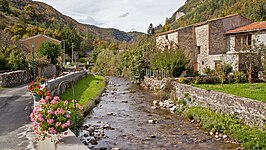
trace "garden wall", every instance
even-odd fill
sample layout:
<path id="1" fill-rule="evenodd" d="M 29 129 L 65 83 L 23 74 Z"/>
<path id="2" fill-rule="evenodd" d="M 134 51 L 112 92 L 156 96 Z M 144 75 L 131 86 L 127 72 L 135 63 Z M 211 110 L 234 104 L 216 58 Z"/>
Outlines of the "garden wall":
<path id="1" fill-rule="evenodd" d="M 44 86 L 46 86 L 50 92 L 52 97 L 53 96 L 54 96 L 62 94 L 67 88 L 71 86 L 72 82 L 74 84 L 86 76 L 86 71 L 82 70 L 84 71 L 80 71 L 72 72 L 63 76 L 59 77 L 55 78 L 57 79 L 52 79 L 47 82 Z M 58 90 L 58 88 L 61 82 L 63 82 L 60 87 Z"/>
<path id="2" fill-rule="evenodd" d="M 199 106 L 203 107 L 208 108 L 216 112 L 221 112 L 225 114 L 233 114 L 244 121 L 245 124 L 251 126 L 258 125 L 259 128 L 262 128 L 266 117 L 266 103 L 265 103 L 250 99 L 241 97 L 214 91 L 202 89 L 188 85 L 182 84 L 172 81 L 171 84 L 173 84 L 175 88 L 176 94 L 177 99 L 185 99 L 189 107 L 195 106 Z M 166 78 L 160 81 L 145 77 L 144 81 L 144 85 L 150 89 L 154 90 L 155 89 L 162 89 L 166 84 Z"/>
<path id="3" fill-rule="evenodd" d="M 0 86 L 5 87 L 12 87 L 26 83 L 29 83 L 32 79 L 31 71 L 23 70 L 19 70 L 17 71 L 9 72 L 0 74 Z"/>

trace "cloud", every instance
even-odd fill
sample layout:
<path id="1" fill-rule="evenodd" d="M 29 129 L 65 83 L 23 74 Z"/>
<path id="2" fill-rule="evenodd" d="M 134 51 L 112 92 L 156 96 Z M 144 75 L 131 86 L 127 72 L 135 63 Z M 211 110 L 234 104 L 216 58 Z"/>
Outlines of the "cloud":
<path id="1" fill-rule="evenodd" d="M 38 0 L 46 3 L 52 6 L 62 13 L 71 17 L 83 23 L 91 24 L 106 28 L 116 28 L 125 31 L 130 31 L 134 29 L 141 32 L 146 32 L 147 28 L 151 22 L 155 26 L 164 23 L 166 17 L 170 17 L 176 10 L 184 4 L 186 0 L 139 0 L 87 0 L 89 1 L 81 0 Z M 132 28 L 133 24 L 135 26 Z"/>
<path id="2" fill-rule="evenodd" d="M 126 13 L 119 16 L 120 18 L 124 18 L 128 16 L 129 14 L 129 12 L 126 12 Z"/>
<path id="3" fill-rule="evenodd" d="M 79 19 L 77 19 L 78 21 L 82 23 L 94 25 L 99 26 L 103 25 L 104 23 L 96 21 L 93 17 L 89 16 L 85 17 L 87 18 Z"/>

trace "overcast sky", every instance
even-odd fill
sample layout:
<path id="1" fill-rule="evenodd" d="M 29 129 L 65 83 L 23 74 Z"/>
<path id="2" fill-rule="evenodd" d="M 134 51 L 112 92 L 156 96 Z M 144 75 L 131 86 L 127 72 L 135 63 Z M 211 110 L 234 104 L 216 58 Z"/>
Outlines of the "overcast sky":
<path id="1" fill-rule="evenodd" d="M 60 12 L 73 18 L 79 22 L 94 25 L 101 27 L 108 28 L 115 28 L 119 29 L 123 31 L 135 31 L 146 32 L 147 28 L 151 22 L 155 26 L 164 23 L 166 17 L 171 17 L 174 12 L 180 7 L 184 4 L 185 0 L 37 0 L 43 2 L 44 2 L 52 6 Z"/>

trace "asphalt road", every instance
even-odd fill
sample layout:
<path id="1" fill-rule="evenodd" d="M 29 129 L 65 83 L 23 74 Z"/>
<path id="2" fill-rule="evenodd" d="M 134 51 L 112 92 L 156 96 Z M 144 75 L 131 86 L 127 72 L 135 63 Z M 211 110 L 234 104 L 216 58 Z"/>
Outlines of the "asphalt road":
<path id="1" fill-rule="evenodd" d="M 33 136 L 32 132 L 30 128 L 31 126 L 29 116 L 32 110 L 33 102 L 32 98 L 29 92 L 27 92 L 27 85 L 24 85 L 13 88 L 8 88 L 0 89 L 0 149 L 3 150 L 17 150 L 32 149 L 34 148 L 32 140 Z"/>

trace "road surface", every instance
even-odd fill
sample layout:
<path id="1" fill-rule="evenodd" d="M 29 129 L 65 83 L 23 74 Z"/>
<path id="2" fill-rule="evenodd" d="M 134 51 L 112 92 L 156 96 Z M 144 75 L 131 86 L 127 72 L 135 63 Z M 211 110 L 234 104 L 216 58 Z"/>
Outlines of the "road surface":
<path id="1" fill-rule="evenodd" d="M 30 130 L 31 126 L 29 116 L 32 110 L 33 102 L 32 98 L 29 92 L 27 92 L 27 85 L 23 85 L 18 87 L 10 88 L 6 88 L 0 89 L 0 149 L 3 150 L 11 150 L 15 149 L 16 150 L 34 149 L 33 136 L 31 129 Z"/>

